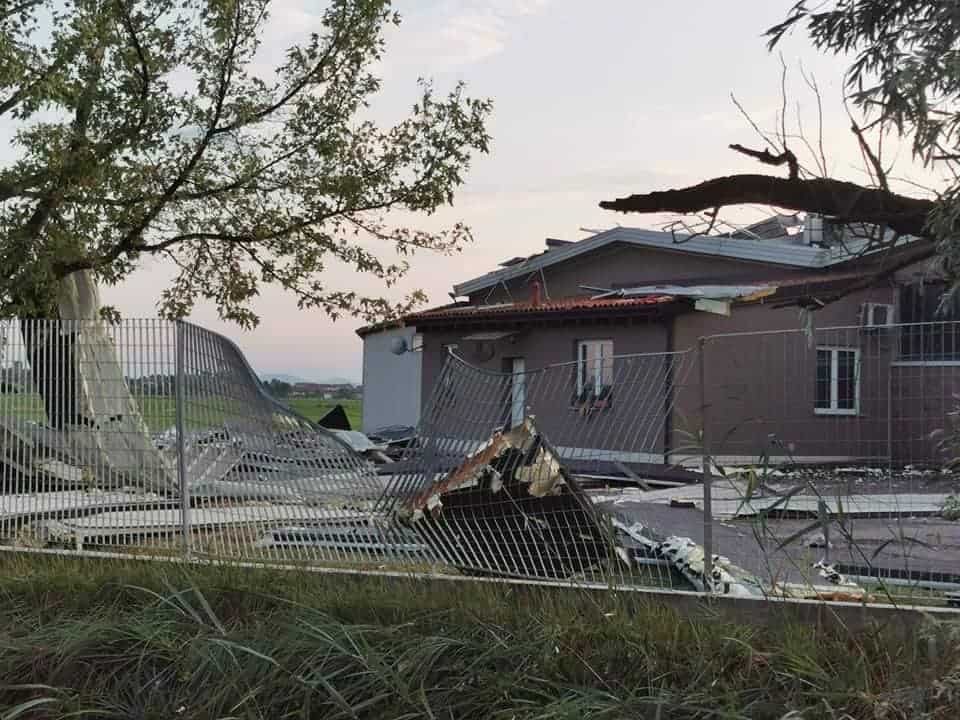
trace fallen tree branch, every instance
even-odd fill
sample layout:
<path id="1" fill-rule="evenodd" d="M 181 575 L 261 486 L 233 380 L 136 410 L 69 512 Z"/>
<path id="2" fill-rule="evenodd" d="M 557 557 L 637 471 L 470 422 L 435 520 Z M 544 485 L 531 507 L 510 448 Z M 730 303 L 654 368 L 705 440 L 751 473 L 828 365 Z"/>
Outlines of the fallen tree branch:
<path id="1" fill-rule="evenodd" d="M 787 179 L 764 175 L 743 174 L 716 178 L 689 187 L 634 195 L 600 203 L 601 208 L 614 211 L 650 214 L 663 212 L 692 213 L 729 205 L 760 204 L 830 216 L 842 222 L 884 224 L 901 235 L 926 236 L 927 219 L 934 206 L 933 200 L 910 197 L 829 178 Z"/>

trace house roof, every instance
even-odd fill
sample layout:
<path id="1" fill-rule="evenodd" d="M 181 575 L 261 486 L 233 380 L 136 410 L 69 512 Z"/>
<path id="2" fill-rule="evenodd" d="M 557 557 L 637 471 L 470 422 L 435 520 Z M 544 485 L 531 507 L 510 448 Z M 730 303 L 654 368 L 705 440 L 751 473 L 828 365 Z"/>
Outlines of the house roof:
<path id="1" fill-rule="evenodd" d="M 677 299 L 671 296 L 656 295 L 650 296 L 623 298 L 568 297 L 552 300 L 544 300 L 537 304 L 526 302 L 503 303 L 492 305 L 473 305 L 462 303 L 448 305 L 423 311 L 406 316 L 404 319 L 407 324 L 421 324 L 428 321 L 499 319 L 561 314 L 566 313 L 588 314 L 592 311 L 602 311 L 606 313 L 612 310 L 621 310 L 630 312 L 656 310 L 672 303 L 677 303 Z"/>
<path id="2" fill-rule="evenodd" d="M 355 331 L 358 336 L 362 338 L 370 334 L 404 327 L 404 322 L 400 319 L 390 319 L 366 325 L 356 329 Z"/>
<path id="3" fill-rule="evenodd" d="M 702 299 L 717 299 L 739 304 L 774 301 L 809 293 L 830 292 L 863 278 L 863 271 L 844 271 L 796 272 L 744 285 L 734 283 L 726 284 L 675 286 L 651 286 L 621 289 L 590 296 L 574 296 L 542 301 L 536 304 L 529 301 L 479 305 L 460 302 L 422 311 L 403 317 L 407 325 L 419 325 L 438 322 L 512 320 L 563 314 L 589 315 L 593 313 L 606 315 L 619 311 L 628 313 L 658 311 L 672 304 L 682 311 L 695 309 L 694 301 Z"/>
<path id="4" fill-rule="evenodd" d="M 618 227 L 597 234 L 575 243 L 555 247 L 454 286 L 456 295 L 468 295 L 517 277 L 524 277 L 531 273 L 616 243 L 684 253 L 760 262 L 789 268 L 824 269 L 849 261 L 861 255 L 867 246 L 867 240 L 852 239 L 833 247 L 821 247 L 804 243 L 795 236 L 761 240 L 743 237 L 703 236 L 684 239 L 671 233 L 633 228 Z"/>

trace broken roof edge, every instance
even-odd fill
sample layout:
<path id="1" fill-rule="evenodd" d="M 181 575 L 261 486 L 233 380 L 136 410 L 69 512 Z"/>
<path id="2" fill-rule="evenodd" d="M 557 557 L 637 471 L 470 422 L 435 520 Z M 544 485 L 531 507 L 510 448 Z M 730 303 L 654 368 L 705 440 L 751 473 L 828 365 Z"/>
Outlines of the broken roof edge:
<path id="1" fill-rule="evenodd" d="M 369 335 L 380 332 L 407 327 L 403 318 L 396 319 L 386 320 L 375 323 L 368 324 L 355 329 L 355 333 L 362 339 Z"/>
<path id="2" fill-rule="evenodd" d="M 729 259 L 759 262 L 788 267 L 821 269 L 862 258 L 874 253 L 863 253 L 868 244 L 867 240 L 851 241 L 829 248 L 775 241 L 713 236 L 700 236 L 677 242 L 673 233 L 634 228 L 616 227 L 567 246 L 563 246 L 531 257 L 523 262 L 493 271 L 453 286 L 454 293 L 459 296 L 467 295 L 585 254 L 617 242 L 637 246 L 676 252 L 711 256 Z M 903 245 L 912 242 L 915 238 L 903 239 Z"/>
<path id="3" fill-rule="evenodd" d="M 684 308 L 689 304 L 688 299 L 662 295 L 647 297 L 598 299 L 582 296 L 574 296 L 554 301 L 544 301 L 540 306 L 527 303 L 501 303 L 483 306 L 474 306 L 467 303 L 452 304 L 423 310 L 403 317 L 408 325 L 415 325 L 419 328 L 434 324 L 459 323 L 487 323 L 491 321 L 513 321 L 531 319 L 542 319 L 546 317 L 581 317 L 621 315 L 659 315 L 670 309 Z"/>

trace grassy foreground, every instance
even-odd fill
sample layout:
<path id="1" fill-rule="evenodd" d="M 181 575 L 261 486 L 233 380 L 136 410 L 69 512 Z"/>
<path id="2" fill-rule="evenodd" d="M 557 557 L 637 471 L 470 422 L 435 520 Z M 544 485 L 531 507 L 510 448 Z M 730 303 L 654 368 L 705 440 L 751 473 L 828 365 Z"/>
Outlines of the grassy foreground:
<path id="1" fill-rule="evenodd" d="M 691 620 L 634 597 L 462 583 L 429 583 L 383 578 L 354 578 L 239 569 L 186 569 L 170 565 L 0 555 L 0 718 L 197 718 L 540 718 L 954 718 L 960 715 L 960 626 L 940 623 L 905 639 L 881 632 L 819 631 L 785 621 L 762 629 L 737 625 L 706 616 Z"/>

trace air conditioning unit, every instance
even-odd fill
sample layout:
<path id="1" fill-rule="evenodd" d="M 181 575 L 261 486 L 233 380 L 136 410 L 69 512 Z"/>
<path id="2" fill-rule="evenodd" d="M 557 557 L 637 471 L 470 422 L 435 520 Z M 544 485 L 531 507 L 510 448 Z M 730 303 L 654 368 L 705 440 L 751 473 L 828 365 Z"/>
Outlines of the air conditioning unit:
<path id="1" fill-rule="evenodd" d="M 894 324 L 894 307 L 892 304 L 878 303 L 864 303 L 861 307 L 861 325 L 868 328 L 876 328 L 890 326 Z"/>

